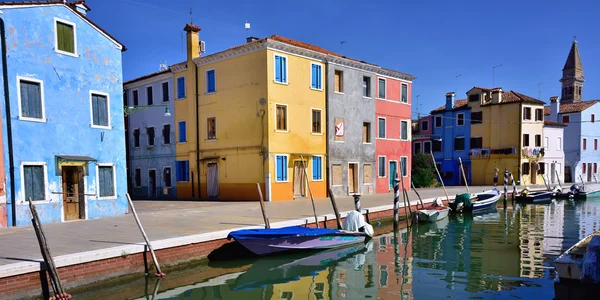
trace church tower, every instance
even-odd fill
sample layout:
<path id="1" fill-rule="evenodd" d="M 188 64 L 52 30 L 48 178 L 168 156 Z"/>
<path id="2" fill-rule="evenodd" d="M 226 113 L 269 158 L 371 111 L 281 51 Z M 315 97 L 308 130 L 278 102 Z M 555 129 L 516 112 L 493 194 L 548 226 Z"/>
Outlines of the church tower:
<path id="1" fill-rule="evenodd" d="M 582 89 L 585 79 L 583 75 L 583 69 L 576 40 L 573 40 L 570 51 L 562 71 L 563 75 L 560 81 L 562 84 L 562 96 L 560 102 L 561 104 L 578 102 L 582 102 Z"/>

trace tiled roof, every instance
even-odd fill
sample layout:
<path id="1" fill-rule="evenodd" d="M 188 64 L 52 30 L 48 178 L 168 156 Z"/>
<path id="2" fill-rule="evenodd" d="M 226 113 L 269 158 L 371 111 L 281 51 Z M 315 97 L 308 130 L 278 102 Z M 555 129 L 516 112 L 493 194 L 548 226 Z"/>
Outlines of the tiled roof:
<path id="1" fill-rule="evenodd" d="M 556 122 L 548 120 L 544 120 L 544 125 L 547 126 L 561 127 L 565 127 L 568 125 L 563 123 L 557 122 Z"/>
<path id="2" fill-rule="evenodd" d="M 132 83 L 146 79 L 159 75 L 171 72 L 170 68 L 167 68 L 167 69 L 156 72 L 139 77 L 129 80 L 123 83 L 123 85 L 127 85 Z"/>
<path id="3" fill-rule="evenodd" d="M 467 99 L 461 99 L 459 100 L 455 100 L 453 110 L 456 110 L 466 108 L 468 103 Z M 446 111 L 444 110 L 446 109 L 445 105 L 431 111 L 432 114 L 438 112 Z"/>
<path id="4" fill-rule="evenodd" d="M 12 2 L 4 1 L 0 1 L 0 6 L 6 6 L 29 5 L 63 5 L 88 22 L 94 27 L 105 34 L 113 40 L 122 47 L 122 52 L 127 50 L 125 46 L 115 38 L 92 21 L 85 15 L 78 11 L 75 7 L 76 4 L 82 4 L 86 6 L 90 10 L 88 6 L 83 3 L 85 1 L 76 1 L 69 3 L 65 1 L 10 1 Z"/>
<path id="5" fill-rule="evenodd" d="M 198 32 L 202 29 L 201 28 L 193 24 L 186 24 L 185 28 L 184 26 L 184 31 L 188 32 L 186 31 Z"/>
<path id="6" fill-rule="evenodd" d="M 587 109 L 597 103 L 600 103 L 600 99 L 598 100 L 594 100 L 586 101 L 571 103 L 564 104 L 560 104 L 560 109 L 559 114 L 574 113 L 581 112 Z M 550 106 L 546 106 L 544 109 L 544 114 L 546 115 L 550 115 Z"/>
<path id="7" fill-rule="evenodd" d="M 482 106 L 497 105 L 511 103 L 523 103 L 543 105 L 545 104 L 545 102 L 526 95 L 522 94 L 512 91 L 502 92 L 502 102 L 498 103 L 493 103 L 490 101 L 480 106 Z"/>

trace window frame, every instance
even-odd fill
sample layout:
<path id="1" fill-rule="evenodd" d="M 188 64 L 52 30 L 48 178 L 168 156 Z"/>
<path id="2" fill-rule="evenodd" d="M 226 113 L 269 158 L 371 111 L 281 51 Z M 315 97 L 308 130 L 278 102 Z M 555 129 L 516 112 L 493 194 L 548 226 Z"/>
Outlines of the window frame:
<path id="1" fill-rule="evenodd" d="M 402 178 L 407 177 L 409 177 L 408 176 L 410 172 L 408 172 L 408 156 L 400 156 L 400 159 L 398 161 L 398 168 L 399 168 L 401 172 L 399 173 L 403 173 L 402 166 L 403 166 L 402 161 L 404 159 L 406 159 L 405 169 L 406 173 L 401 175 Z"/>
<path id="2" fill-rule="evenodd" d="M 153 85 L 147 85 L 146 87 L 145 85 L 146 97 L 146 105 L 150 106 L 154 105 L 154 90 Z M 153 103 L 150 103 L 151 102 Z"/>
<path id="3" fill-rule="evenodd" d="M 598 139 L 596 138 L 594 138 L 594 150 L 598 150 Z"/>
<path id="4" fill-rule="evenodd" d="M 177 124 L 177 143 L 182 144 L 187 143 L 187 123 L 184 119 L 183 121 L 178 121 Z M 181 123 L 185 124 L 184 125 L 185 131 L 185 135 L 183 136 L 183 140 L 182 142 L 181 135 Z"/>
<path id="5" fill-rule="evenodd" d="M 60 18 L 54 17 L 54 51 L 59 54 L 65 55 L 78 58 L 79 56 L 77 44 L 77 27 L 75 23 Z M 73 28 L 73 45 L 74 52 L 72 53 L 58 49 L 58 22 L 68 25 L 72 26 Z"/>
<path id="6" fill-rule="evenodd" d="M 289 174 L 287 166 L 289 163 L 289 154 L 276 154 L 275 156 L 275 160 L 274 164 L 275 168 L 275 182 L 280 183 L 285 183 L 289 182 Z M 283 180 L 278 180 L 277 165 L 277 158 L 279 157 L 286 157 L 286 166 L 285 179 Z"/>
<path id="7" fill-rule="evenodd" d="M 162 169 L 162 177 L 163 187 L 166 188 L 171 188 L 173 187 L 172 172 L 172 167 L 170 166 L 164 166 Z M 170 183 L 169 181 L 170 185 L 168 187 L 165 180 L 165 170 L 168 169 L 169 169 L 169 173 Z"/>
<path id="8" fill-rule="evenodd" d="M 483 122 L 483 111 L 478 111 L 476 112 L 471 112 L 470 121 L 470 123 L 471 125 L 476 124 L 482 124 Z M 480 119 L 476 119 L 473 117 L 474 115 L 482 117 Z"/>
<path id="9" fill-rule="evenodd" d="M 562 121 L 562 123 L 570 123 L 570 115 L 563 115 L 561 119 Z"/>
<path id="10" fill-rule="evenodd" d="M 133 180 L 134 188 L 141 188 L 142 186 L 142 175 L 141 168 L 134 168 Z M 136 179 L 137 175 L 136 177 L 138 171 L 139 171 L 140 177 L 139 185 L 137 184 Z"/>
<path id="11" fill-rule="evenodd" d="M 539 121 L 543 122 L 544 120 L 544 109 L 536 108 L 535 111 L 535 121 Z M 539 117 L 538 119 L 538 115 L 539 113 Z"/>
<path id="12" fill-rule="evenodd" d="M 163 103 L 168 102 L 170 102 L 170 97 L 171 93 L 170 92 L 170 87 L 169 82 L 167 79 L 166 81 L 162 81 L 160 84 L 161 90 L 161 95 L 162 101 Z M 167 86 L 167 99 L 166 102 L 164 96 L 165 90 L 164 92 L 164 87 L 165 83 Z"/>
<path id="13" fill-rule="evenodd" d="M 382 77 L 378 77 L 377 84 L 377 99 L 383 100 L 387 100 L 387 79 Z M 380 95 L 380 89 L 381 91 L 380 84 L 380 83 L 382 79 L 384 83 L 383 96 L 382 98 Z"/>
<path id="14" fill-rule="evenodd" d="M 319 182 L 324 180 L 323 173 L 323 160 L 324 160 L 322 155 L 313 155 L 311 159 L 311 177 L 310 177 L 313 182 Z M 320 179 L 315 179 L 314 177 L 315 173 L 314 166 L 314 161 L 313 161 L 317 156 L 320 160 L 321 167 L 320 174 Z"/>
<path id="15" fill-rule="evenodd" d="M 535 146 L 533 147 L 542 147 L 542 135 L 540 134 L 535 134 L 534 137 L 534 144 Z M 538 136 L 539 138 L 539 146 L 538 143 Z"/>
<path id="16" fill-rule="evenodd" d="M 377 178 L 387 178 L 387 164 L 386 166 L 387 161 L 387 157 L 385 156 L 378 156 L 377 159 Z M 380 175 L 380 166 L 382 165 L 383 167 L 383 176 Z M 381 163 L 379 159 L 383 158 L 383 164 L 381 164 Z"/>
<path id="17" fill-rule="evenodd" d="M 401 141 L 410 141 L 410 137 L 409 132 L 410 122 L 407 120 L 400 120 L 400 135 L 399 137 Z M 402 136 L 403 132 L 402 131 L 402 124 L 405 123 L 406 123 L 406 136 L 405 140 Z"/>
<path id="18" fill-rule="evenodd" d="M 274 71 L 273 76 L 273 81 L 278 84 L 288 85 L 289 83 L 288 71 L 289 69 L 289 60 L 287 55 L 285 55 L 278 53 L 274 53 L 273 56 Z M 277 70 L 276 57 L 279 57 L 285 58 L 285 79 L 284 81 L 282 77 L 282 81 L 277 81 L 277 76 L 276 78 Z M 283 69 L 282 71 L 282 76 L 283 74 Z"/>
<path id="19" fill-rule="evenodd" d="M 217 127 L 216 116 L 208 116 L 206 119 L 206 130 L 205 135 L 206 133 L 206 137 L 205 141 L 209 142 L 213 142 L 217 140 Z M 209 132 L 209 121 L 210 119 L 214 119 L 214 138 L 211 138 Z"/>
<path id="20" fill-rule="evenodd" d="M 587 138 L 583 138 L 582 141 L 582 150 L 587 150 Z"/>
<path id="21" fill-rule="evenodd" d="M 311 123 L 311 134 L 314 135 L 323 135 L 323 118 L 322 109 L 320 108 L 311 108 L 311 113 L 310 117 Z M 313 115 L 315 111 L 319 111 L 319 117 L 320 115 L 319 122 L 319 131 L 317 132 L 313 131 L 313 125 L 314 122 L 313 117 L 315 115 Z"/>
<path id="22" fill-rule="evenodd" d="M 413 154 L 422 153 L 424 152 L 422 148 L 422 143 L 420 142 L 414 142 L 413 145 Z M 419 151 L 417 152 L 416 146 L 419 146 Z"/>
<path id="23" fill-rule="evenodd" d="M 185 99 L 187 95 L 186 90 L 186 77 L 184 76 L 180 76 L 176 78 L 175 82 L 175 86 L 177 91 L 175 100 L 178 100 Z M 181 98 L 180 95 L 179 81 L 181 79 L 183 79 L 183 95 Z"/>
<path id="24" fill-rule="evenodd" d="M 439 128 L 443 127 L 443 117 L 439 115 L 435 115 L 437 116 L 434 116 L 434 128 Z M 440 125 L 438 127 L 437 125 L 437 121 L 438 117 L 440 121 Z"/>
<path id="25" fill-rule="evenodd" d="M 16 76 L 17 84 L 17 88 L 18 110 L 18 119 L 23 121 L 27 121 L 43 123 L 47 122 L 45 111 L 45 106 L 44 85 L 44 81 L 39 79 L 31 78 L 32 77 Z M 23 117 L 22 112 L 21 81 L 27 81 L 40 84 L 40 90 L 41 112 L 42 115 L 41 119 L 29 117 Z"/>
<path id="26" fill-rule="evenodd" d="M 116 164 L 114 163 L 97 163 L 96 166 L 96 185 L 97 187 L 96 192 L 96 196 L 97 200 L 114 200 L 118 198 L 118 193 L 116 175 Z M 100 167 L 112 167 L 112 176 L 114 191 L 114 195 L 101 197 L 100 194 L 100 180 L 99 173 Z"/>
<path id="27" fill-rule="evenodd" d="M 366 124 L 367 125 L 366 140 L 366 141 L 361 142 L 364 144 L 372 144 L 371 124 L 371 123 L 372 122 L 363 122 L 363 131 Z M 361 139 L 362 141 L 362 136 Z"/>
<path id="28" fill-rule="evenodd" d="M 216 93 L 216 72 L 215 68 L 210 68 L 212 69 L 207 69 L 205 72 L 205 92 L 207 95 Z M 213 91 L 209 91 L 209 72 L 213 72 L 214 82 Z"/>
<path id="29" fill-rule="evenodd" d="M 400 102 L 406 104 L 408 104 L 409 103 L 408 98 L 408 84 L 406 83 L 401 83 L 400 96 Z M 404 87 L 406 87 L 406 99 L 403 98 L 404 91 Z"/>
<path id="30" fill-rule="evenodd" d="M 147 147 L 152 147 L 156 146 L 155 137 L 156 139 L 156 129 L 154 125 L 150 125 L 152 126 L 146 126 L 147 143 Z M 148 129 L 151 128 L 152 128 L 153 132 L 153 136 L 152 140 L 153 144 L 151 146 L 150 143 L 150 139 L 148 133 Z"/>
<path id="31" fill-rule="evenodd" d="M 171 139 L 170 132 L 171 134 L 171 124 L 169 123 L 163 123 L 162 126 L 161 134 L 162 138 L 162 142 L 161 140 L 162 145 L 167 146 L 165 145 L 170 145 L 172 144 Z M 170 126 L 169 127 L 169 143 L 165 143 L 165 141 L 164 130 L 166 125 Z"/>
<path id="32" fill-rule="evenodd" d="M 368 99 L 372 99 L 372 93 L 371 76 L 363 76 L 363 98 Z M 365 97 L 365 88 L 366 88 L 367 95 Z M 365 86 L 365 79 L 367 79 L 366 83 L 368 84 Z"/>
<path id="33" fill-rule="evenodd" d="M 454 144 L 453 151 L 465 151 L 467 147 L 466 146 L 465 144 L 466 140 L 465 136 L 458 136 L 454 137 Z M 462 149 L 456 149 L 457 145 L 456 141 L 458 140 L 456 139 L 461 139 L 463 140 L 463 144 Z"/>
<path id="34" fill-rule="evenodd" d="M 563 138 L 559 136 L 558 138 L 557 136 L 557 142 L 558 140 L 557 146 L 557 150 L 562 150 L 563 146 L 562 142 Z"/>
<path id="35" fill-rule="evenodd" d="M 595 114 L 592 113 L 590 116 L 590 119 L 591 123 L 595 123 Z"/>
<path id="36" fill-rule="evenodd" d="M 431 153 L 433 149 L 433 147 L 432 149 L 433 145 L 431 141 L 423 141 L 422 149 L 422 153 L 429 154 L 429 152 L 425 152 L 425 144 L 429 144 L 429 149 Z"/>
<path id="37" fill-rule="evenodd" d="M 132 135 L 134 139 L 133 144 L 134 148 L 140 148 L 141 146 L 140 136 L 141 134 L 141 128 L 139 127 L 135 127 L 137 128 L 133 128 Z M 137 130 L 138 134 L 137 147 L 136 144 L 136 135 L 135 133 Z"/>
<path id="38" fill-rule="evenodd" d="M 23 205 L 28 205 L 28 200 L 24 199 L 26 187 L 25 188 L 25 183 L 24 166 L 42 166 L 43 170 L 44 182 L 44 195 L 45 199 L 41 200 L 36 200 L 32 199 L 32 202 L 36 204 L 50 203 L 53 200 L 49 197 L 48 188 L 48 182 L 47 163 L 40 161 L 22 161 L 20 164 L 20 170 L 21 190 L 23 197 L 18 204 Z"/>
<path id="39" fill-rule="evenodd" d="M 429 124 L 428 120 L 421 120 L 421 125 L 420 123 L 421 129 L 420 127 L 421 131 L 429 131 Z M 427 126 L 423 126 L 423 124 L 427 124 Z M 427 127 L 428 128 L 423 128 L 423 127 Z"/>
<path id="40" fill-rule="evenodd" d="M 377 117 L 377 139 L 387 139 L 387 121 L 385 117 Z M 381 137 L 380 134 L 380 120 L 384 120 L 384 137 Z"/>
<path id="41" fill-rule="evenodd" d="M 532 120 L 532 108 L 530 107 L 523 107 L 523 120 L 528 120 L 528 121 Z M 527 116 L 527 112 L 529 112 L 529 117 Z"/>
<path id="42" fill-rule="evenodd" d="M 522 138 L 523 147 L 530 147 L 530 135 L 528 134 L 524 134 L 523 133 Z M 524 142 L 527 141 L 527 145 L 525 145 L 526 143 Z M 527 138 L 525 141 L 525 137 L 527 137 Z"/>
<path id="43" fill-rule="evenodd" d="M 334 69 L 334 76 L 333 89 L 334 93 L 339 94 L 344 94 L 344 71 L 339 69 Z M 339 87 L 339 91 L 336 91 L 335 88 L 335 77 L 338 72 L 340 73 L 339 79 L 340 77 Z"/>
<path id="44" fill-rule="evenodd" d="M 456 116 L 456 126 L 464 126 L 466 124 L 465 119 L 465 113 L 457 113 Z M 463 116 L 462 117 L 462 124 L 459 124 L 459 120 L 460 122 L 461 120 L 459 117 L 459 116 Z"/>
<path id="45" fill-rule="evenodd" d="M 133 89 L 132 90 L 132 106 L 134 107 L 139 106 L 139 89 L 137 88 Z"/>
<path id="46" fill-rule="evenodd" d="M 288 104 L 279 103 L 275 103 L 275 113 L 274 111 L 275 117 L 275 131 L 277 132 L 281 132 L 285 133 L 289 132 L 289 121 Z M 278 122 L 279 124 L 277 117 L 278 107 L 281 106 L 285 107 L 285 129 L 278 129 Z"/>
<path id="47" fill-rule="evenodd" d="M 310 62 L 310 67 L 311 77 L 310 88 L 313 90 L 319 91 L 323 91 L 323 65 L 319 63 L 314 62 Z M 313 66 L 318 66 L 319 78 L 317 87 L 313 87 L 313 75 L 314 77 L 313 70 Z"/>
<path id="48" fill-rule="evenodd" d="M 177 163 L 180 162 L 184 164 L 186 161 L 187 163 L 187 171 L 184 179 L 188 179 L 186 180 L 182 180 L 180 181 L 176 174 L 176 182 L 190 182 L 191 178 L 190 172 L 190 168 L 189 159 L 179 160 L 176 159 L 176 164 L 175 169 L 176 167 L 176 173 L 179 173 L 178 172 L 177 167 Z"/>
<path id="49" fill-rule="evenodd" d="M 90 120 L 91 128 L 103 129 L 108 130 L 112 130 L 110 113 L 111 115 L 110 104 L 110 96 L 108 93 L 92 90 L 89 91 L 90 114 Z M 97 95 L 106 97 L 107 105 L 107 117 L 108 125 L 106 126 L 98 125 L 94 125 L 93 116 L 93 104 L 92 99 L 94 94 Z"/>

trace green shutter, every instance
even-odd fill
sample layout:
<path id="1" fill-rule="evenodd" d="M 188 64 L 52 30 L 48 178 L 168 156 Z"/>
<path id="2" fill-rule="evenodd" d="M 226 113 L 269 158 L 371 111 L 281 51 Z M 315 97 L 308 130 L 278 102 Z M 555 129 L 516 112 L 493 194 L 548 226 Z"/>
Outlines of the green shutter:
<path id="1" fill-rule="evenodd" d="M 74 31 L 73 26 L 58 22 L 57 23 L 57 46 L 59 50 L 71 53 L 75 53 L 74 48 Z"/>

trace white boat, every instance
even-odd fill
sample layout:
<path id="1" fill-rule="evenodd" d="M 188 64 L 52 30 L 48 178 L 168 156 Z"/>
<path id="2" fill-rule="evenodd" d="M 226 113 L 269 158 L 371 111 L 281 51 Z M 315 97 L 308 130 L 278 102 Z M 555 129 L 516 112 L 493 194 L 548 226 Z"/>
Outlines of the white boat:
<path id="1" fill-rule="evenodd" d="M 425 209 L 418 210 L 418 222 L 435 222 L 442 219 L 446 218 L 448 216 L 450 209 L 449 207 L 445 207 L 437 198 L 434 203 L 429 206 L 424 208 Z"/>
<path id="2" fill-rule="evenodd" d="M 584 256 L 588 250 L 588 246 L 594 237 L 600 238 L 600 230 L 585 237 L 563 253 L 554 262 L 554 266 L 561 280 L 574 280 L 579 281 L 583 279 L 583 274 Z"/>

